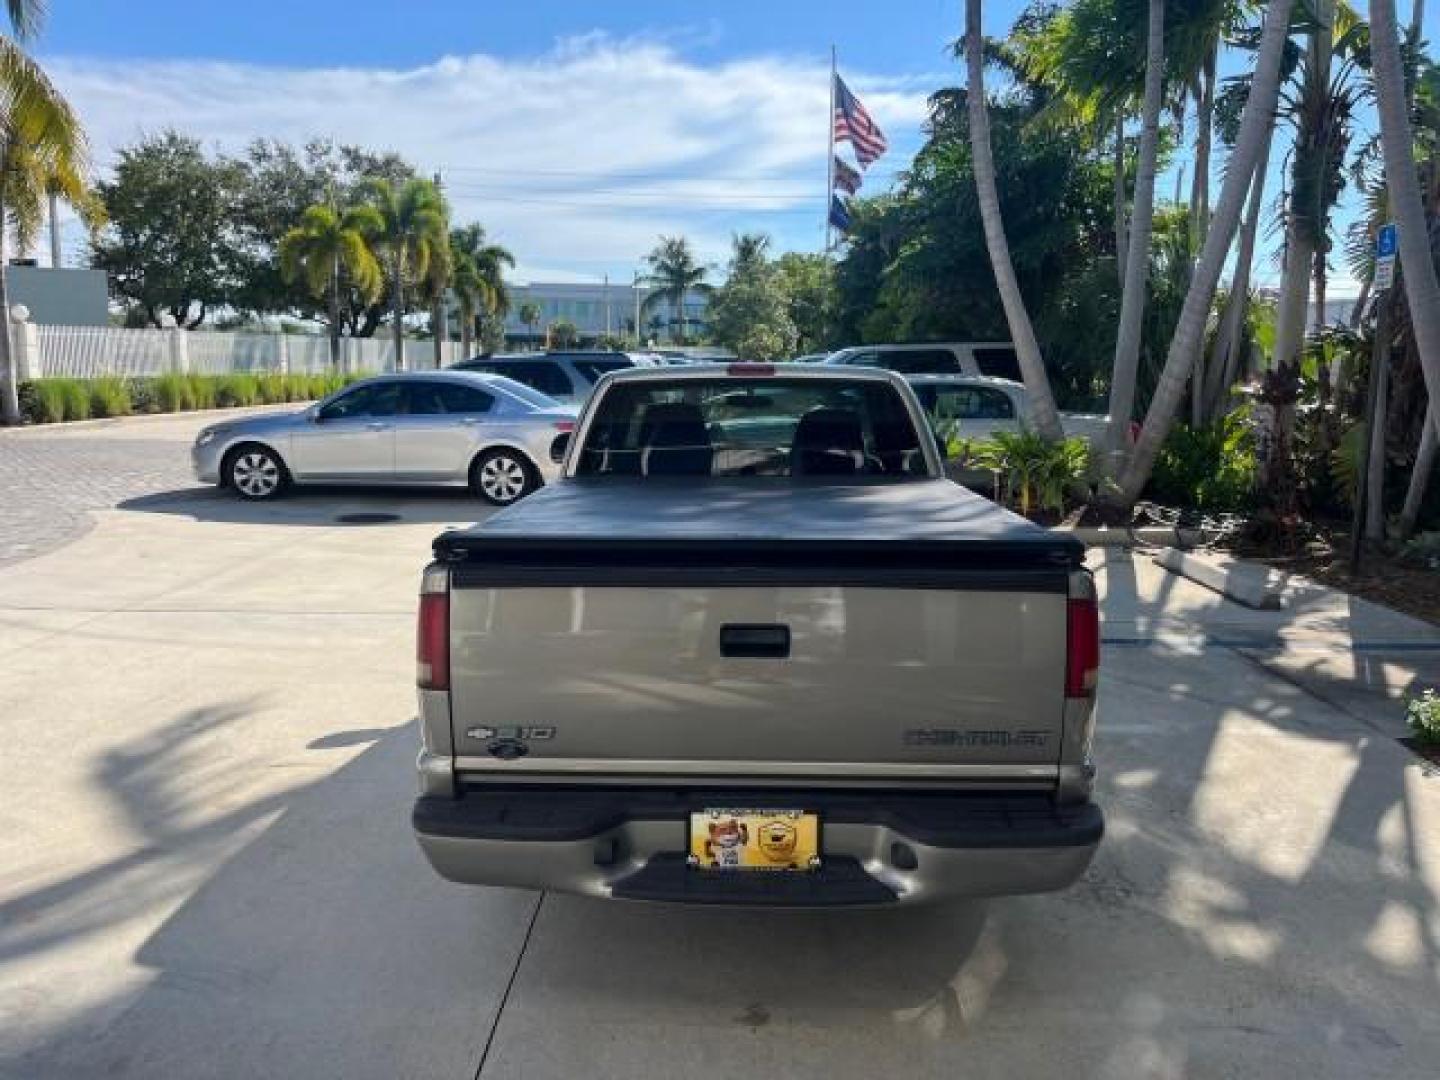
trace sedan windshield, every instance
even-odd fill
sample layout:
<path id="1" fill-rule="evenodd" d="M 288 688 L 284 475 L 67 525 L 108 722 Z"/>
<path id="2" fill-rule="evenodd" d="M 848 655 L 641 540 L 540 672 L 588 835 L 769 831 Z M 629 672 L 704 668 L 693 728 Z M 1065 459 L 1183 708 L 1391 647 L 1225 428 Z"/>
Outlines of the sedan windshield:
<path id="1" fill-rule="evenodd" d="M 615 385 L 605 394 L 592 421 L 577 466 L 577 475 L 679 476 L 820 476 L 832 478 L 879 476 L 910 478 L 929 474 L 906 403 L 894 387 L 884 383 L 766 377 L 749 380 L 727 377 Z"/>

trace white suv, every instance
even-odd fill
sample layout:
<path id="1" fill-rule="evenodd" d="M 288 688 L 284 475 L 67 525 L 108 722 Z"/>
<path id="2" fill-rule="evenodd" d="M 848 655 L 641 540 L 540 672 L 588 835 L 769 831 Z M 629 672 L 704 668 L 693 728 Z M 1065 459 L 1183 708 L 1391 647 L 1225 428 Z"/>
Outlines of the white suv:
<path id="1" fill-rule="evenodd" d="M 953 374 L 982 375 L 1020 381 L 1021 375 L 1013 345 L 1006 343 L 964 343 L 942 342 L 919 344 L 892 344 L 861 346 L 842 349 L 828 356 L 826 363 L 875 367 L 891 370 L 905 375 L 928 374 Z"/>

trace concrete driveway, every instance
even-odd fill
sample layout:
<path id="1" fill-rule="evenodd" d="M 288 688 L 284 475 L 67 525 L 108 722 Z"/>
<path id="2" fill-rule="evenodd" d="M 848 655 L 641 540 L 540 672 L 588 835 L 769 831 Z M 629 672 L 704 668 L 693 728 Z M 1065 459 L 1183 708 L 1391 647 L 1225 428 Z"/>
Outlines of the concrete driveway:
<path id="1" fill-rule="evenodd" d="M 9 1077 L 823 1077 L 1094 1076 L 1435 1077 L 1440 1062 L 1440 779 L 1396 743 L 1399 693 L 1440 655 L 1436 630 L 1358 601 L 1298 584 L 1283 613 L 1248 613 L 1135 557 L 1098 558 L 1107 632 L 1099 747 L 1110 833 L 1089 875 L 1068 893 L 902 912 L 780 913 L 652 908 L 443 884 L 426 867 L 408 832 L 413 734 L 411 623 L 416 575 L 438 526 L 478 512 L 468 497 L 321 493 L 259 508 L 186 489 L 128 496 L 76 541 L 0 569 L 0 1076 Z M 336 523 L 349 510 L 394 511 L 402 520 L 372 527 Z M 182 454 L 189 429 L 177 422 L 164 434 Z"/>

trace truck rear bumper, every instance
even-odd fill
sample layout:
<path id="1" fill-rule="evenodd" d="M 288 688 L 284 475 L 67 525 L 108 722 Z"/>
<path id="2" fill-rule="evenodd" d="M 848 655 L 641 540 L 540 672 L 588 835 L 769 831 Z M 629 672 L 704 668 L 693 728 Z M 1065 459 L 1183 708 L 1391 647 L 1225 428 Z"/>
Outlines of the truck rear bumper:
<path id="1" fill-rule="evenodd" d="M 1047 795 L 890 795 L 871 792 L 790 791 L 639 791 L 530 788 L 468 790 L 458 798 L 423 796 L 414 804 L 413 825 L 423 851 L 441 877 L 468 884 L 540 888 L 600 897 L 674 902 L 796 907 L 864 906 L 1051 891 L 1071 885 L 1087 867 L 1103 834 L 1103 816 L 1093 803 L 1059 807 Z M 799 873 L 720 872 L 691 869 L 686 862 L 688 812 L 708 806 L 794 806 L 817 810 L 822 820 L 822 863 L 819 870 Z"/>

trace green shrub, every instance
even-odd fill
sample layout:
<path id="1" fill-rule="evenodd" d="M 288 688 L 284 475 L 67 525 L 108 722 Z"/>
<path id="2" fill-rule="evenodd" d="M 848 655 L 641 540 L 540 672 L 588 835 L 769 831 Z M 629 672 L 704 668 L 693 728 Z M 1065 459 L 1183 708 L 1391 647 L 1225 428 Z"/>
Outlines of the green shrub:
<path id="1" fill-rule="evenodd" d="M 35 423 L 59 423 L 65 419 L 65 396 L 62 384 L 64 380 L 56 379 L 40 379 L 30 384 L 33 392 L 33 411 L 29 414 Z"/>
<path id="2" fill-rule="evenodd" d="M 1417 698 L 1411 698 L 1407 704 L 1407 720 L 1415 740 L 1427 746 L 1440 745 L 1440 698 L 1434 689 L 1427 689 Z"/>
<path id="3" fill-rule="evenodd" d="M 63 402 L 64 420 L 83 420 L 91 417 L 91 396 L 89 387 L 84 381 L 73 379 L 56 379 Z"/>
<path id="4" fill-rule="evenodd" d="M 130 380 L 128 388 L 133 412 L 139 414 L 149 414 L 161 411 L 156 388 L 156 380 L 152 378 L 135 378 Z"/>
<path id="5" fill-rule="evenodd" d="M 253 374 L 223 374 L 215 379 L 215 404 L 223 409 L 248 408 L 261 400 L 261 385 Z"/>
<path id="6" fill-rule="evenodd" d="M 287 389 L 285 376 L 268 373 L 257 377 L 260 389 L 260 400 L 265 404 L 275 404 L 282 403 L 288 400 L 286 396 Z"/>
<path id="7" fill-rule="evenodd" d="M 129 384 L 123 378 L 111 376 L 93 380 L 89 386 L 91 413 L 97 417 L 116 417 L 130 415 L 132 411 L 132 404 Z"/>
<path id="8" fill-rule="evenodd" d="M 1252 427 L 1247 410 L 1237 410 L 1209 427 L 1200 429 L 1178 424 L 1171 431 L 1157 456 L 1151 479 L 1146 491 L 1147 497 L 1164 505 L 1210 512 L 1242 512 L 1252 507 L 1255 501 L 1256 457 Z"/>
<path id="9" fill-rule="evenodd" d="M 17 394 L 22 421 L 26 423 L 43 423 L 40 413 L 39 390 L 37 383 L 31 379 L 20 383 L 17 388 Z"/>
<path id="10" fill-rule="evenodd" d="M 989 441 L 959 444 L 966 465 L 995 472 L 1000 478 L 1003 497 L 1025 516 L 1037 508 L 1063 514 L 1069 496 L 1085 486 L 1089 468 L 1089 445 L 1083 438 L 1071 438 L 1052 443 L 1031 430 L 1015 433 L 997 432 Z"/>
<path id="11" fill-rule="evenodd" d="M 189 396 L 187 408 L 201 410 L 214 408 L 216 404 L 216 391 L 219 377 L 194 374 L 186 375 Z"/>
<path id="12" fill-rule="evenodd" d="M 167 412 L 183 411 L 192 407 L 191 385 L 185 376 L 172 373 L 160 376 L 154 380 L 155 399 L 158 405 L 158 411 Z"/>

